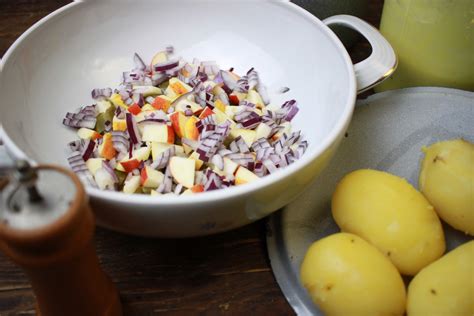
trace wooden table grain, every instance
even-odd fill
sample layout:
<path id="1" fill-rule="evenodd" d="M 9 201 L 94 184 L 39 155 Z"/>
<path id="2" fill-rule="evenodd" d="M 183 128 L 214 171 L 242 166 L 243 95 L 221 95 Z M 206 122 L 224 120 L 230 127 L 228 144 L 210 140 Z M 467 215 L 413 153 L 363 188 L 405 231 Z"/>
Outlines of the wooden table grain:
<path id="1" fill-rule="evenodd" d="M 293 315 L 292 311 L 281 292 L 275 280 L 270 267 L 265 244 L 265 223 L 264 220 L 230 232 L 208 237 L 178 240 L 149 239 L 129 236 L 98 228 L 94 237 L 99 257 L 103 267 L 116 284 L 120 292 L 125 315 L 226 315 Z M 45 15 L 70 2 L 66 0 L 0 0 L 0 57 L 4 54 L 10 45 L 29 27 Z M 0 315 L 23 315 L 34 314 L 35 300 L 29 283 L 22 271 L 8 260 L 0 252 Z M 383 0 L 371 0 L 368 21 L 377 26 L 379 22 Z M 370 52 L 366 43 L 360 40 L 351 50 L 352 60 L 360 60 Z"/>

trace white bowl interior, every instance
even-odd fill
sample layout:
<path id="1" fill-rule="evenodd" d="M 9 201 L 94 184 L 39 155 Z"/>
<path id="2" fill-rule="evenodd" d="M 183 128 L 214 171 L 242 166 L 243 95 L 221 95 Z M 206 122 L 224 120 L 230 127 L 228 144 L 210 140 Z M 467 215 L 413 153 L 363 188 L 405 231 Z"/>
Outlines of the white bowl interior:
<path id="1" fill-rule="evenodd" d="M 1 76 L 1 122 L 10 139 L 28 156 L 36 161 L 66 165 L 66 144 L 75 139 L 74 131 L 63 126 L 62 119 L 65 113 L 93 103 L 89 93 L 95 87 L 116 87 L 120 80 L 122 71 L 131 69 L 133 52 L 137 52 L 148 62 L 156 51 L 173 44 L 177 53 L 187 59 L 216 60 L 222 68 L 234 67 L 239 74 L 245 72 L 251 67 L 255 67 L 272 95 L 272 103 L 280 104 L 287 99 L 296 98 L 301 109 L 294 122 L 295 128 L 302 130 L 310 145 L 308 154 L 315 153 L 339 120 L 347 105 L 351 92 L 350 70 L 340 48 L 309 14 L 294 5 L 267 1 L 122 1 L 101 0 L 73 4 L 27 34 L 7 53 Z M 274 94 L 280 87 L 290 87 L 290 93 Z"/>

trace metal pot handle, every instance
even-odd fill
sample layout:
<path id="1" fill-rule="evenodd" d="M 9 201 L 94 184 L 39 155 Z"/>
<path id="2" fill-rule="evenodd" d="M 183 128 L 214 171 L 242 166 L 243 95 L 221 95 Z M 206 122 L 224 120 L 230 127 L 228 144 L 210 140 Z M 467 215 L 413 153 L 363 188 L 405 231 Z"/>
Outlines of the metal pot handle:
<path id="1" fill-rule="evenodd" d="M 323 20 L 327 26 L 334 25 L 342 25 L 355 30 L 365 37 L 372 47 L 372 53 L 368 58 L 354 65 L 358 93 L 363 92 L 377 85 L 392 75 L 396 68 L 398 63 L 396 55 L 389 42 L 383 37 L 379 31 L 368 23 L 357 17 L 348 15 L 336 15 Z"/>

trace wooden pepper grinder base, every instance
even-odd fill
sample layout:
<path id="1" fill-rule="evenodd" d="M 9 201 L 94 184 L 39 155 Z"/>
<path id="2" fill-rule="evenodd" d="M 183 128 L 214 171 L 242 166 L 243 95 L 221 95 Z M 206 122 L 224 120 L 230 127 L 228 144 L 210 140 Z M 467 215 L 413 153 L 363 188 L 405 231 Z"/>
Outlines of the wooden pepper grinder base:
<path id="1" fill-rule="evenodd" d="M 34 169 L 39 172 L 58 172 L 68 177 L 74 184 L 76 192 L 69 204 L 69 208 L 54 221 L 38 228 L 30 229 L 18 229 L 4 221 L 0 221 L 0 249 L 17 264 L 23 268 L 30 281 L 37 300 L 37 314 L 43 316 L 104 316 L 115 316 L 122 315 L 121 306 L 118 293 L 114 285 L 100 267 L 93 242 L 95 223 L 83 186 L 76 175 L 64 169 L 53 166 L 40 166 Z"/>

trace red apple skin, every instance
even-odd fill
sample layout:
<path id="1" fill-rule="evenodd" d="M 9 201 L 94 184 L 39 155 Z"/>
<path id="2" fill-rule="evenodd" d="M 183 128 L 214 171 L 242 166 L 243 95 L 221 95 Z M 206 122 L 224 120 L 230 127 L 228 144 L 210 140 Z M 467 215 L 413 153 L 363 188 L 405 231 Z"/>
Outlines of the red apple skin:
<path id="1" fill-rule="evenodd" d="M 139 167 L 140 163 L 140 161 L 136 159 L 132 159 L 124 162 L 120 162 L 120 163 L 126 172 L 128 173 Z"/>
<path id="2" fill-rule="evenodd" d="M 169 144 L 174 144 L 175 140 L 175 132 L 172 126 L 167 126 L 167 132 L 168 136 L 167 141 Z"/>
<path id="3" fill-rule="evenodd" d="M 192 192 L 195 193 L 199 193 L 204 191 L 204 186 L 201 184 L 196 184 L 198 185 L 194 185 L 191 189 Z"/>
<path id="4" fill-rule="evenodd" d="M 215 114 L 212 110 L 211 108 L 207 107 L 201 112 L 200 116 L 199 114 L 199 119 L 203 119 L 208 116 L 211 115 Z"/>

